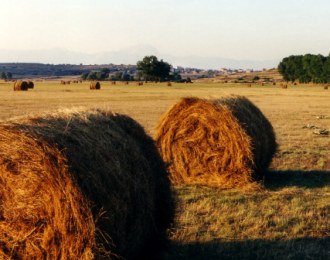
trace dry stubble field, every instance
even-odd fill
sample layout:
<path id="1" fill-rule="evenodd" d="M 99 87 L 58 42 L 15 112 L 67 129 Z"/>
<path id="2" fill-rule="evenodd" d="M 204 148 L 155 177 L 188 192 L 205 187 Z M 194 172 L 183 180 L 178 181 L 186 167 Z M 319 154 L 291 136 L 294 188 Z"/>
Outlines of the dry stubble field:
<path id="1" fill-rule="evenodd" d="M 271 122 L 277 135 L 278 149 L 265 182 L 264 190 L 256 191 L 222 190 L 198 186 L 177 186 L 173 188 L 177 195 L 178 204 L 175 225 L 169 230 L 170 245 L 161 257 L 165 259 L 330 259 L 330 136 L 320 136 L 313 134 L 313 130 L 302 127 L 308 124 L 330 129 L 330 90 L 325 90 L 320 86 L 291 86 L 287 89 L 282 89 L 278 86 L 256 86 L 249 87 L 238 84 L 175 84 L 168 88 L 165 83 L 155 84 L 148 83 L 143 86 L 103 83 L 101 89 L 91 91 L 87 82 L 82 84 L 60 85 L 58 81 L 35 82 L 35 88 L 26 92 L 13 92 L 13 83 L 0 82 L 0 119 L 61 108 L 70 108 L 78 106 L 108 108 L 119 113 L 127 114 L 142 124 L 150 135 L 154 135 L 154 129 L 160 116 L 181 97 L 193 96 L 202 97 L 216 97 L 228 94 L 244 95 L 257 105 Z M 326 117 L 321 119 L 317 118 L 322 115 Z"/>

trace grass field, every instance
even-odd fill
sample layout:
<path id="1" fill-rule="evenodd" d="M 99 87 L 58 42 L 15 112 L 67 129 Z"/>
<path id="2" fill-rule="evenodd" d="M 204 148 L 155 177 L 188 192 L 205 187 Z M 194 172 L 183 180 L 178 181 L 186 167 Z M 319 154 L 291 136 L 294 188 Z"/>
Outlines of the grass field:
<path id="1" fill-rule="evenodd" d="M 330 259 L 330 136 L 321 136 L 313 134 L 313 130 L 303 127 L 309 123 L 330 130 L 330 90 L 325 90 L 320 86 L 291 86 L 287 89 L 269 85 L 264 86 L 254 85 L 250 88 L 244 85 L 234 84 L 175 84 L 169 87 L 164 83 L 153 84 L 149 83 L 142 86 L 103 83 L 100 90 L 89 90 L 89 83 L 60 85 L 58 81 L 35 82 L 35 89 L 24 92 L 13 92 L 13 83 L 0 82 L 0 119 L 60 108 L 69 108 L 76 106 L 108 108 L 119 113 L 127 114 L 142 124 L 150 135 L 154 135 L 154 129 L 160 116 L 181 97 L 193 96 L 202 97 L 217 97 L 227 94 L 239 94 L 247 97 L 258 106 L 271 122 L 276 133 L 279 147 L 271 166 L 270 172 L 265 181 L 265 189 L 257 191 L 222 190 L 199 186 L 174 186 L 178 199 L 176 222 L 169 232 L 170 245 L 161 257 L 165 259 Z"/>

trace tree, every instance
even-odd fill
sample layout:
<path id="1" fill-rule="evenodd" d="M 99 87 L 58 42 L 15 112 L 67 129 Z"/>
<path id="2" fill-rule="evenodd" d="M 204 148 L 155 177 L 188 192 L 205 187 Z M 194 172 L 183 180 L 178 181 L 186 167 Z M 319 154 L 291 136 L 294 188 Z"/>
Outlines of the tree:
<path id="1" fill-rule="evenodd" d="M 294 82 L 295 80 L 299 80 L 299 82 L 304 83 L 314 82 L 317 83 L 326 83 L 330 82 L 330 56 L 325 57 L 321 55 L 304 54 L 306 55 L 295 55 L 297 56 L 292 55 L 288 57 L 283 58 L 279 64 L 278 69 L 284 80 L 290 81 Z"/>
<path id="2" fill-rule="evenodd" d="M 175 81 L 176 82 L 180 82 L 182 79 L 181 75 L 177 72 L 174 72 L 171 76 L 171 80 Z"/>
<path id="3" fill-rule="evenodd" d="M 6 75 L 7 79 L 12 79 L 12 73 L 11 72 L 7 72 Z"/>
<path id="4" fill-rule="evenodd" d="M 87 77 L 87 80 L 96 80 L 96 72 L 90 72 Z"/>
<path id="5" fill-rule="evenodd" d="M 86 80 L 88 76 L 88 73 L 85 73 L 81 75 L 81 78 L 84 80 Z"/>
<path id="6" fill-rule="evenodd" d="M 7 76 L 5 72 L 1 72 L 0 77 L 2 79 L 7 79 Z"/>
<path id="7" fill-rule="evenodd" d="M 162 81 L 169 79 L 169 75 L 171 67 L 170 63 L 165 62 L 162 60 L 158 61 L 157 57 L 152 55 L 153 56 L 145 56 L 142 60 L 137 62 L 137 69 L 140 76 L 144 78 L 144 80 L 149 81 L 147 80 Z"/>

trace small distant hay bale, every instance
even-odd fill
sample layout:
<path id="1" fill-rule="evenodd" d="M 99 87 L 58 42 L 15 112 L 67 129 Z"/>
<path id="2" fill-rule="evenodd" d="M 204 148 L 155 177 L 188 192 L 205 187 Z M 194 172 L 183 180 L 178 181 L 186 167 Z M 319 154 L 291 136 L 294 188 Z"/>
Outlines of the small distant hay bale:
<path id="1" fill-rule="evenodd" d="M 100 90 L 101 88 L 101 84 L 97 81 L 92 81 L 90 84 L 90 89 L 93 90 Z"/>
<path id="2" fill-rule="evenodd" d="M 125 85 L 129 85 L 129 81 L 127 81 L 126 80 Z"/>
<path id="3" fill-rule="evenodd" d="M 102 110 L 73 111 L 72 110 L 0 122 L 0 167 L 1 171 L 0 192 L 0 255 L 5 259 L 111 259 L 119 256 L 125 259 L 149 259 L 148 253 L 160 246 L 164 239 L 166 230 L 173 218 L 173 202 L 169 182 L 164 164 L 153 141 L 139 124 L 129 117 Z"/>
<path id="4" fill-rule="evenodd" d="M 288 87 L 288 85 L 286 84 L 282 84 L 281 88 L 282 86 L 282 89 L 287 89 Z"/>
<path id="5" fill-rule="evenodd" d="M 171 82 L 169 82 L 168 81 L 167 86 L 172 86 Z"/>
<path id="6" fill-rule="evenodd" d="M 276 82 L 273 82 L 272 85 L 275 86 L 276 84 Z"/>
<path id="7" fill-rule="evenodd" d="M 33 81 L 29 81 L 27 82 L 28 86 L 29 89 L 33 89 L 34 88 L 34 84 Z"/>
<path id="8" fill-rule="evenodd" d="M 111 83 L 112 85 L 116 85 L 116 81 L 112 81 Z"/>
<path id="9" fill-rule="evenodd" d="M 66 83 L 66 81 L 62 80 L 61 79 L 60 84 L 65 85 Z"/>
<path id="10" fill-rule="evenodd" d="M 70 84 L 72 82 L 70 81 L 66 81 L 66 84 Z"/>
<path id="11" fill-rule="evenodd" d="M 325 85 L 324 88 L 326 90 L 328 90 L 328 85 Z"/>
<path id="12" fill-rule="evenodd" d="M 16 81 L 14 84 L 14 91 L 27 91 L 29 89 L 28 82 L 19 80 L 20 81 Z"/>
<path id="13" fill-rule="evenodd" d="M 249 84 L 246 85 L 249 87 L 253 86 L 249 83 Z"/>
<path id="14" fill-rule="evenodd" d="M 143 84 L 143 82 L 137 82 L 138 87 L 139 86 L 142 86 Z"/>
<path id="15" fill-rule="evenodd" d="M 275 135 L 271 124 L 257 107 L 245 97 L 239 96 L 229 96 L 223 98 L 212 100 L 193 98 L 184 98 L 167 111 L 160 120 L 156 130 L 156 141 L 164 161 L 169 164 L 170 178 L 174 184 L 198 184 L 214 186 L 222 188 L 244 187 L 260 187 L 259 181 L 265 176 L 265 172 L 271 161 L 276 149 Z"/>

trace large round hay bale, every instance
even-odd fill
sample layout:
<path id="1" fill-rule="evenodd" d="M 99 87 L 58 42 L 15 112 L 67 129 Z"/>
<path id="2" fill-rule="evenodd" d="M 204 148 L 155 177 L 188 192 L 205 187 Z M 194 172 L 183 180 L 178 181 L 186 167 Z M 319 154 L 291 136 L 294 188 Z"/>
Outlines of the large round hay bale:
<path id="1" fill-rule="evenodd" d="M 162 116 L 157 128 L 156 140 L 164 161 L 169 163 L 170 178 L 174 184 L 186 183 L 191 184 L 202 184 L 224 188 L 241 187 L 252 187 L 259 186 L 257 181 L 262 179 L 276 149 L 275 135 L 272 126 L 259 109 L 245 97 L 232 95 L 218 99 L 210 100 L 194 98 L 184 98 Z"/>
<path id="2" fill-rule="evenodd" d="M 27 82 L 28 86 L 29 89 L 33 89 L 34 87 L 34 83 L 31 81 L 29 81 Z"/>
<path id="3" fill-rule="evenodd" d="M 91 111 L 65 111 L 27 118 L 22 118 L 0 123 L 0 166 L 1 170 L 0 187 L 0 255 L 4 255 L 10 259 L 94 259 L 113 258 L 117 255 L 128 259 L 144 259 L 163 242 L 166 230 L 173 218 L 173 204 L 169 183 L 164 165 L 153 141 L 145 132 L 141 126 L 129 117 L 105 111 L 93 110 Z"/>
<path id="4" fill-rule="evenodd" d="M 90 89 L 93 90 L 100 90 L 101 86 L 99 82 L 97 81 L 91 81 L 90 85 Z"/>
<path id="5" fill-rule="evenodd" d="M 28 83 L 25 81 L 23 81 L 19 80 L 15 82 L 14 85 L 14 91 L 27 91 L 28 89 Z"/>

